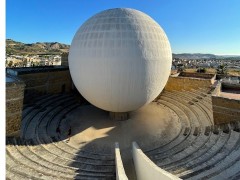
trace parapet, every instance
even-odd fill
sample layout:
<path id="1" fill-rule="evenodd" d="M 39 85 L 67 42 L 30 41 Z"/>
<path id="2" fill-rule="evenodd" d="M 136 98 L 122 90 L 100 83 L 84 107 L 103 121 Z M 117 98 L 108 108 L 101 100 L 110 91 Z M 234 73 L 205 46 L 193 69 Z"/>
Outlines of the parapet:
<path id="1" fill-rule="evenodd" d="M 69 68 L 65 66 L 37 66 L 35 67 L 24 67 L 10 68 L 6 68 L 7 74 L 9 74 L 13 76 L 23 75 L 25 74 L 42 73 L 47 72 L 62 71 L 69 70 Z"/>
<path id="2" fill-rule="evenodd" d="M 178 91 L 189 91 L 196 90 L 200 88 L 202 89 L 209 88 L 214 84 L 216 78 L 216 74 L 199 73 L 195 73 L 181 72 L 170 76 L 167 83 L 165 87 L 166 90 L 171 91 L 175 90 Z"/>
<path id="3" fill-rule="evenodd" d="M 234 121 L 240 120 L 240 84 L 236 84 L 222 83 L 220 80 L 212 94 L 212 102 L 213 112 L 214 124 L 219 124 L 228 123 Z"/>
<path id="4" fill-rule="evenodd" d="M 133 142 L 132 145 L 133 159 L 137 177 L 138 180 L 144 180 L 148 179 L 155 180 L 181 180 L 178 177 L 162 169 L 152 162 L 142 151 L 139 147 L 136 142 Z"/>
<path id="5" fill-rule="evenodd" d="M 116 179 L 119 180 L 128 180 L 127 176 L 126 175 L 122 161 L 120 152 L 119 145 L 118 143 L 115 143 L 115 156 L 116 172 Z"/>
<path id="6" fill-rule="evenodd" d="M 31 67 L 13 68 L 8 68 L 6 69 L 7 73 L 13 77 L 19 78 L 25 83 L 24 98 L 24 103 L 30 103 L 36 98 L 42 95 L 47 94 L 56 94 L 60 93 L 71 92 L 73 88 L 73 85 L 71 77 L 69 70 L 69 68 L 64 66 L 39 66 L 35 67 Z"/>

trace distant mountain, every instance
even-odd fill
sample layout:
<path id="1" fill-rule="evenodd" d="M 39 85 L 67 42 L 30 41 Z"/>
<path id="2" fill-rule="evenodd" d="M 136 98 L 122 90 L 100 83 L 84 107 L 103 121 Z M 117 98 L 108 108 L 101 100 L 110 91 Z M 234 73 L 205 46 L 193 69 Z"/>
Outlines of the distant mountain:
<path id="1" fill-rule="evenodd" d="M 56 42 L 39 42 L 35 43 L 27 44 L 20 42 L 15 41 L 11 39 L 6 39 L 6 53 L 9 54 L 21 55 L 26 54 L 60 54 L 63 52 L 68 52 L 70 45 L 68 45 Z"/>
<path id="2" fill-rule="evenodd" d="M 70 47 L 70 45 L 64 44 L 57 42 L 39 42 L 28 44 L 27 44 L 20 42 L 15 41 L 11 39 L 6 39 L 6 53 L 9 54 L 19 55 L 28 54 L 60 54 L 63 52 L 68 52 Z M 223 59 L 236 60 L 240 60 L 240 55 L 236 56 L 237 55 L 218 55 L 210 54 L 192 53 L 194 54 L 189 53 L 175 54 L 173 52 L 173 58 L 186 59 Z"/>
<path id="3" fill-rule="evenodd" d="M 194 54 L 189 53 L 175 54 L 173 52 L 173 58 L 186 59 L 223 59 L 236 60 L 240 60 L 240 55 L 219 55 L 209 54 L 193 53 Z"/>
<path id="4" fill-rule="evenodd" d="M 173 54 L 174 59 L 175 58 L 186 59 L 209 59 L 216 58 L 216 55 L 212 54 L 204 54 L 196 53 L 192 54 L 188 53 L 184 53 L 182 54 Z"/>

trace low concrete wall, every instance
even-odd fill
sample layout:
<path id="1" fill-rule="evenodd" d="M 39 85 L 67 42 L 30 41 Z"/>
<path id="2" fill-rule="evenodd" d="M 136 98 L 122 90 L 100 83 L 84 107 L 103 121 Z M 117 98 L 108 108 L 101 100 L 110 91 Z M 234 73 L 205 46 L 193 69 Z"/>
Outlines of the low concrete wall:
<path id="1" fill-rule="evenodd" d="M 120 152 L 119 145 L 118 143 L 115 143 L 115 156 L 116 172 L 116 179 L 119 180 L 128 180 L 128 179 L 125 172 L 122 161 Z"/>
<path id="2" fill-rule="evenodd" d="M 133 150 L 133 158 L 136 172 L 137 178 L 139 180 L 179 180 L 181 179 L 177 177 L 160 168 L 151 161 L 142 151 L 139 147 L 136 142 L 133 142 L 132 146 Z"/>
<path id="3" fill-rule="evenodd" d="M 222 87 L 220 86 L 222 86 L 221 83 L 222 82 L 218 82 L 213 92 L 212 93 L 213 96 L 220 96 L 221 90 Z"/>

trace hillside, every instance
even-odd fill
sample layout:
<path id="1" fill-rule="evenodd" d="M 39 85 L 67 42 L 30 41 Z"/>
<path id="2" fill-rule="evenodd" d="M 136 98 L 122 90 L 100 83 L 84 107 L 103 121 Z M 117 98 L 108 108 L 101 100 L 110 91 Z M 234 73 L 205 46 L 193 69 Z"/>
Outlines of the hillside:
<path id="1" fill-rule="evenodd" d="M 30 54 L 60 54 L 63 52 L 68 52 L 70 47 L 70 45 L 63 44 L 58 42 L 39 42 L 30 44 L 26 44 L 24 43 L 15 41 L 11 39 L 6 39 L 6 53 L 9 54 L 19 55 Z M 232 55 L 225 56 L 221 56 L 212 54 L 208 54 L 194 53 L 193 54 L 189 53 L 175 54 L 173 52 L 173 58 L 186 59 L 222 59 L 235 60 L 239 60 L 240 56 L 230 56 Z"/>
<path id="2" fill-rule="evenodd" d="M 173 58 L 186 59 L 221 59 L 226 60 L 224 59 L 233 60 L 239 60 L 240 58 L 240 54 L 239 56 L 233 55 L 219 55 L 209 54 L 193 53 L 194 54 L 189 53 L 175 54 L 173 52 Z"/>
<path id="3" fill-rule="evenodd" d="M 216 55 L 212 54 L 208 54 L 194 53 L 192 54 L 188 53 L 184 53 L 182 54 L 173 54 L 174 59 L 175 58 L 184 59 L 209 59 L 216 58 Z"/>
<path id="4" fill-rule="evenodd" d="M 19 55 L 30 54 L 60 54 L 63 52 L 68 52 L 70 46 L 68 45 L 56 42 L 40 42 L 29 44 L 27 44 L 20 42 L 15 41 L 11 39 L 6 39 L 6 53 L 9 54 Z"/>

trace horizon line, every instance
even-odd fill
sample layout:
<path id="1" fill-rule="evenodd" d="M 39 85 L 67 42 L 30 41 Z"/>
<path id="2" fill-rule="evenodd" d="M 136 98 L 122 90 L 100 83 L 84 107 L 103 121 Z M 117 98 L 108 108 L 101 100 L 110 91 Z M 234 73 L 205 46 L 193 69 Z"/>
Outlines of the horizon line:
<path id="1" fill-rule="evenodd" d="M 198 52 L 193 52 L 195 53 L 189 52 L 184 52 L 178 53 L 172 52 L 172 54 L 210 54 L 220 56 L 240 56 L 240 54 L 235 54 L 223 53 L 217 54 L 219 53 L 214 54 L 216 53 L 203 52 L 205 53 L 201 52 L 202 53 Z M 7 39 L 12 40 L 18 42 L 20 42 L 26 44 L 41 43 L 54 43 L 54 42 L 63 44 L 71 46 L 71 42 L 70 44 L 66 43 L 64 43 L 57 41 L 39 41 L 33 42 L 29 43 L 31 42 L 26 42 L 15 40 L 11 38 L 7 38 L 7 37 L 4 39 L 9 40 Z"/>

